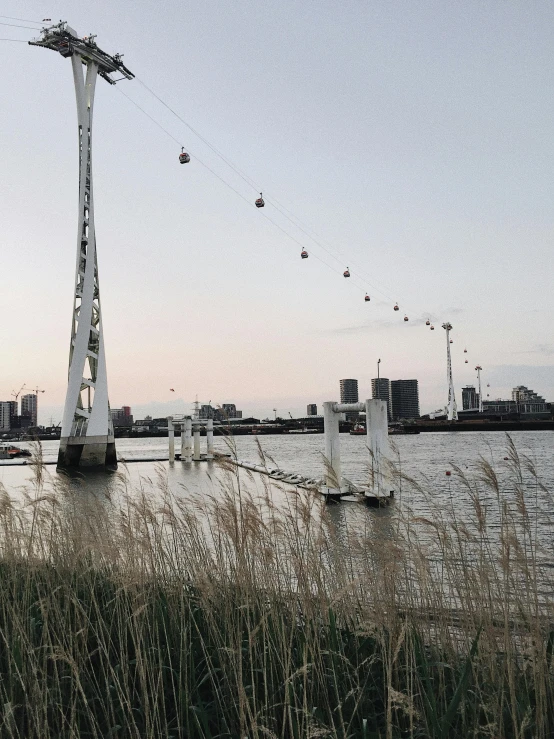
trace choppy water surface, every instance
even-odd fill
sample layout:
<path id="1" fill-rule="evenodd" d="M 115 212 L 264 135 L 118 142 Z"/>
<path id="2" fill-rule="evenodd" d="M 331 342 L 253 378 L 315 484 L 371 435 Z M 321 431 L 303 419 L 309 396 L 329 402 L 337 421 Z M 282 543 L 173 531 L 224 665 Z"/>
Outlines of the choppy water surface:
<path id="1" fill-rule="evenodd" d="M 416 486 L 407 480 L 397 482 L 396 505 L 390 509 L 376 512 L 357 505 L 345 503 L 328 509 L 338 529 L 352 528 L 374 530 L 377 522 L 382 529 L 393 525 L 398 511 L 411 511 L 418 517 L 434 517 L 440 513 L 460 523 L 474 521 L 474 514 L 468 486 L 454 474 L 448 478 L 445 473 L 455 465 L 473 482 L 473 490 L 477 491 L 486 511 L 488 528 L 491 532 L 500 525 L 501 505 L 504 500 L 515 505 L 518 477 L 505 459 L 508 455 L 508 438 L 502 433 L 465 432 L 461 433 L 430 433 L 394 437 L 397 464 L 403 474 L 418 481 Z M 538 538 L 546 543 L 551 540 L 554 527 L 554 431 L 532 432 L 513 432 L 511 436 L 522 459 L 522 487 L 527 510 Z M 199 494 L 218 494 L 217 466 L 203 462 L 186 465 L 178 461 L 172 467 L 166 462 L 134 462 L 127 467 L 130 488 L 141 485 L 155 489 L 162 479 L 176 495 Z M 321 477 L 323 473 L 322 454 L 324 450 L 324 435 L 295 435 L 258 436 L 264 452 L 282 469 L 312 477 Z M 368 454 L 364 437 L 343 434 L 341 438 L 343 476 L 362 485 L 367 479 Z M 117 439 L 118 454 L 121 459 L 136 460 L 167 455 L 168 443 L 167 438 Z M 13 496 L 32 476 L 31 467 L 7 467 L 0 464 L 0 482 Z M 72 483 L 81 491 L 102 493 L 120 484 L 120 476 L 93 475 Z M 256 462 L 259 458 L 256 437 L 241 436 L 234 439 L 237 458 Z M 499 491 L 482 481 L 481 459 L 487 460 L 498 476 Z M 57 459 L 58 442 L 42 442 L 45 462 Z M 226 439 L 215 437 L 215 446 L 218 451 L 229 451 Z M 56 478 L 55 466 L 48 466 L 48 475 Z M 531 473 L 530 465 L 536 470 L 536 476 Z"/>

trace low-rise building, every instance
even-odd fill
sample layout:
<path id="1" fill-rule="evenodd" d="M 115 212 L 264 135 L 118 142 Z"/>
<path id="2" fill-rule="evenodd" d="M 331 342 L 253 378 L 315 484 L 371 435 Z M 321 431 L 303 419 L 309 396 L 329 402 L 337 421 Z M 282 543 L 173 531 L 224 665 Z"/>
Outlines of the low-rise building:
<path id="1" fill-rule="evenodd" d="M 551 408 L 544 398 L 532 390 L 524 386 L 518 386 L 512 389 L 512 400 L 506 400 L 500 399 L 483 401 L 483 410 L 487 413 L 501 415 L 516 415 L 522 418 L 547 418 L 551 416 Z"/>
<path id="2" fill-rule="evenodd" d="M 114 428 L 131 428 L 133 425 L 133 416 L 131 412 L 131 408 L 128 406 L 124 406 L 121 408 L 111 409 L 111 413 L 112 421 Z"/>

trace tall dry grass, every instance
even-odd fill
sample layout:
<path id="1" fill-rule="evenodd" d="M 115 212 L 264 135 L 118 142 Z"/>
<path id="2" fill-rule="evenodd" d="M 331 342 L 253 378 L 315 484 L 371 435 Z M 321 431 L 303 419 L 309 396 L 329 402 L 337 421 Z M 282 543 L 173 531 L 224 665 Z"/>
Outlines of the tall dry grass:
<path id="1" fill-rule="evenodd" d="M 132 486 L 124 470 L 112 494 L 96 497 L 60 478 L 50 478 L 37 463 L 34 481 L 16 500 L 0 490 L 0 736 L 21 739 L 75 737 L 191 738 L 418 737 L 550 737 L 554 734 L 552 556 L 537 538 L 536 521 L 529 513 L 528 496 L 542 484 L 532 466 L 509 445 L 511 493 L 507 496 L 495 470 L 484 461 L 473 479 L 457 470 L 455 488 L 471 502 L 472 514 L 457 522 L 454 508 L 419 517 L 398 505 L 385 521 L 376 514 L 371 532 L 356 525 L 337 527 L 320 499 L 304 492 L 283 493 L 224 462 L 210 494 L 201 498 L 170 491 L 163 468 L 152 485 Z M 490 501 L 497 501 L 499 528 L 490 532 Z M 425 492 L 415 480 L 398 477 L 403 488 Z"/>

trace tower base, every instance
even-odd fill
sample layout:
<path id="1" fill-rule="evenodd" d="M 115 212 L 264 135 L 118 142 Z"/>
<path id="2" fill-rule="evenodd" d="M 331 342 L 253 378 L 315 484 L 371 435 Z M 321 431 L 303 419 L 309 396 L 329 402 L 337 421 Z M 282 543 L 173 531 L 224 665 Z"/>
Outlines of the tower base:
<path id="1" fill-rule="evenodd" d="M 61 437 L 57 466 L 57 470 L 80 470 L 93 469 L 97 470 L 102 468 L 114 472 L 117 468 L 117 458 L 114 437 L 102 436 L 93 436 L 91 437 Z"/>

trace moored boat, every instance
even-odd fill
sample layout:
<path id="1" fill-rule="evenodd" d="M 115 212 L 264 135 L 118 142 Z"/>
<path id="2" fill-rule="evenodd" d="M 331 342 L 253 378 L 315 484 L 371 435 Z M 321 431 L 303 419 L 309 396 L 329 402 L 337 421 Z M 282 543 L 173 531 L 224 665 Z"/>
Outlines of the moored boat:
<path id="1" fill-rule="evenodd" d="M 22 449 L 11 444 L 3 441 L 0 445 L 0 460 L 12 459 L 20 457 L 30 457 L 32 453 L 27 450 Z"/>

